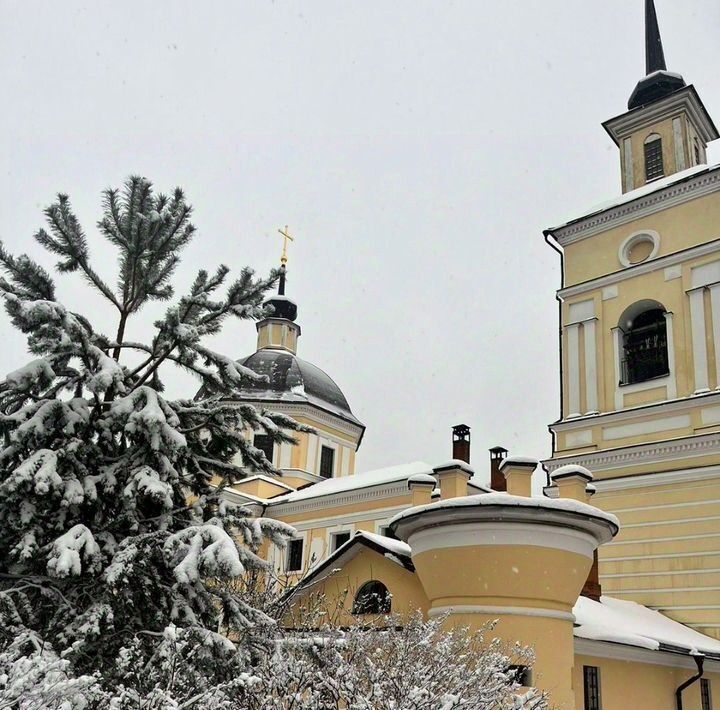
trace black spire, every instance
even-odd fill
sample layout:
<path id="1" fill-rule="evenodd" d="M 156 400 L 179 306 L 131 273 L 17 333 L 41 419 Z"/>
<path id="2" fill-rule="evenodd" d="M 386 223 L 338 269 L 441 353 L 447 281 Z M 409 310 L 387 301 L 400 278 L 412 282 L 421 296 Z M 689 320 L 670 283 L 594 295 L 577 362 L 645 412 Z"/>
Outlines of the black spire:
<path id="1" fill-rule="evenodd" d="M 645 37 L 646 59 L 646 77 L 640 80 L 634 90 L 628 103 L 628 108 L 631 110 L 654 102 L 665 97 L 686 86 L 684 79 L 679 75 L 667 71 L 662 41 L 655 7 L 654 0 L 645 0 Z"/>
<path id="2" fill-rule="evenodd" d="M 654 1 L 655 0 L 646 0 L 645 5 L 646 63 L 646 74 L 649 75 L 657 71 L 667 69 Z"/>

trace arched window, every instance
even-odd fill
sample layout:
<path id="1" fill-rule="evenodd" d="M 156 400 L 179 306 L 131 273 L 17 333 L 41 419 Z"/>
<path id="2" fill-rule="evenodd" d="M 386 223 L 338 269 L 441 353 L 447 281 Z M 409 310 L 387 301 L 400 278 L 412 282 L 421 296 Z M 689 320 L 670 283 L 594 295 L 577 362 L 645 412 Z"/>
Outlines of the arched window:
<path id="1" fill-rule="evenodd" d="M 364 584 L 359 590 L 355 598 L 352 611 L 353 614 L 386 614 L 391 612 L 391 596 L 386 586 L 375 579 Z"/>
<path id="2" fill-rule="evenodd" d="M 647 182 L 665 176 L 663 161 L 662 144 L 662 140 L 660 135 L 653 133 L 646 138 L 644 144 L 645 169 Z"/>
<path id="3" fill-rule="evenodd" d="M 621 384 L 633 384 L 668 375 L 669 371 L 667 328 L 664 308 L 658 302 L 644 300 L 627 309 L 620 322 L 620 328 L 623 334 L 621 372 Z"/>

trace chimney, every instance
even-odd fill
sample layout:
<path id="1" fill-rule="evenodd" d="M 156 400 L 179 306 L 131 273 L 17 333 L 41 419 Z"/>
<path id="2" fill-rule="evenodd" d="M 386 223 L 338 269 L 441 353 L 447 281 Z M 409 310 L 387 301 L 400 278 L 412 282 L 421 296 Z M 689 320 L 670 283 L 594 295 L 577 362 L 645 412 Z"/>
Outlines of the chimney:
<path id="1" fill-rule="evenodd" d="M 501 473 L 505 480 L 505 489 L 509 494 L 517 496 L 532 497 L 532 476 L 539 463 L 536 459 L 514 456 L 516 457 L 508 457 L 503 460 L 500 467 Z"/>
<path id="2" fill-rule="evenodd" d="M 442 500 L 468 496 L 467 483 L 474 474 L 473 469 L 461 460 L 453 460 L 433 469 L 435 477 L 438 482 L 440 491 L 440 496 Z"/>
<path id="3" fill-rule="evenodd" d="M 558 497 L 589 503 L 591 498 L 596 492 L 596 488 L 592 483 L 593 475 L 587 468 L 576 465 L 566 465 L 555 470 L 550 476 L 552 482 L 558 492 Z M 593 563 L 580 595 L 599 602 L 602 592 L 599 577 L 599 567 L 598 550 L 595 549 L 593 555 Z"/>
<path id="4" fill-rule="evenodd" d="M 452 427 L 453 437 L 452 459 L 456 460 L 460 460 L 470 464 L 470 427 L 464 424 L 460 424 Z"/>
<path id="5" fill-rule="evenodd" d="M 432 494 L 436 486 L 436 479 L 432 476 L 428 474 L 415 474 L 408 479 L 408 488 L 411 492 L 412 504 L 413 507 L 432 503 Z"/>
<path id="6" fill-rule="evenodd" d="M 507 489 L 505 477 L 501 471 L 500 468 L 508 453 L 508 450 L 500 446 L 496 446 L 490 449 L 490 469 L 491 473 L 490 486 L 493 491 L 500 492 L 505 492 Z"/>

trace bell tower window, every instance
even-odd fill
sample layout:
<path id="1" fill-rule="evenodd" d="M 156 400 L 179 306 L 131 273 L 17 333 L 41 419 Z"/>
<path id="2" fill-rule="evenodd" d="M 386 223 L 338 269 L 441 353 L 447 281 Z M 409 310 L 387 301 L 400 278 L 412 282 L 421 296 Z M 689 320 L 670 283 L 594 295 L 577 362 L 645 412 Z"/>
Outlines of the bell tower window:
<path id="1" fill-rule="evenodd" d="M 652 134 L 645 140 L 644 149 L 645 165 L 646 181 L 648 182 L 663 177 L 665 174 L 663 162 L 662 141 L 661 137 L 656 134 Z"/>
<path id="2" fill-rule="evenodd" d="M 621 325 L 623 335 L 621 373 L 621 384 L 625 385 L 638 383 L 669 374 L 669 366 L 666 319 L 664 310 L 660 307 L 652 306 L 625 320 Z"/>

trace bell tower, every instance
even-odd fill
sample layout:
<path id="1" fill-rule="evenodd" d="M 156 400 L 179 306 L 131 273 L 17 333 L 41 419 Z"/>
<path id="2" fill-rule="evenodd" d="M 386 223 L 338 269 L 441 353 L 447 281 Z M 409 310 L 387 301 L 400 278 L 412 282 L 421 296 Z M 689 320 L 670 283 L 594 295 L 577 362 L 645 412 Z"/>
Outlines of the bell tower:
<path id="1" fill-rule="evenodd" d="M 544 232 L 546 239 L 562 256 L 562 287 L 558 292 L 561 345 L 561 417 L 551 425 L 554 455 L 545 463 L 549 473 L 566 464 L 582 465 L 593 471 L 597 506 L 619 515 L 622 533 L 600 553 L 600 579 L 605 593 L 650 606 L 708 634 L 720 637 L 720 609 L 716 601 L 720 579 L 720 392 L 720 166 L 707 166 L 706 145 L 719 134 L 696 89 L 680 76 L 667 70 L 654 1 L 645 0 L 646 74 L 632 92 L 627 111 L 603 124 L 620 151 L 623 194 Z"/>
<path id="2" fill-rule="evenodd" d="M 706 163 L 707 159 L 706 148 L 709 142 L 718 138 L 718 132 L 693 86 L 687 86 L 682 75 L 668 71 L 655 6 L 653 0 L 645 0 L 645 34 L 646 76 L 639 81 L 629 99 L 627 112 L 607 121 L 603 125 L 620 150 L 620 155 L 623 192 L 628 192 L 651 182 Z"/>

